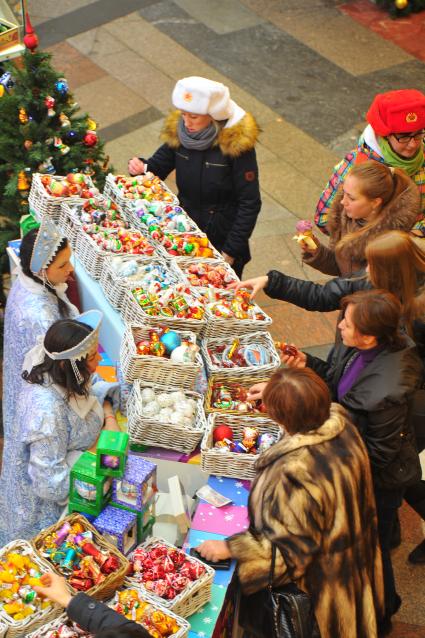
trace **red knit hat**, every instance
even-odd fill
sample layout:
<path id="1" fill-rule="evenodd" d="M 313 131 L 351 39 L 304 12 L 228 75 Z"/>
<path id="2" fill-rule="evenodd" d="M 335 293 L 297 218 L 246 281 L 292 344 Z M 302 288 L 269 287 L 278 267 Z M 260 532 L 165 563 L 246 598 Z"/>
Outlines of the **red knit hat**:
<path id="1" fill-rule="evenodd" d="M 390 91 L 386 93 L 376 95 L 367 113 L 366 118 L 368 122 L 372 127 L 377 135 L 384 137 L 394 133 L 408 133 L 418 131 L 425 128 L 425 95 L 420 91 L 413 89 L 400 90 Z"/>

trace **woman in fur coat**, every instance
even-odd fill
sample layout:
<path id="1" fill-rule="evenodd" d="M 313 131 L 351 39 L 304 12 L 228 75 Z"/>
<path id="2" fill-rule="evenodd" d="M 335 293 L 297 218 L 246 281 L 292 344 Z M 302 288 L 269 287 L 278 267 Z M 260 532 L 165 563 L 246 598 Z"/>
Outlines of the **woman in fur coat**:
<path id="1" fill-rule="evenodd" d="M 329 246 L 322 245 L 316 237 L 317 250 L 312 250 L 303 243 L 300 244 L 303 251 L 303 262 L 328 275 L 348 277 L 364 269 L 366 265 L 365 250 L 369 241 L 386 230 L 402 230 L 409 231 L 421 214 L 420 205 L 420 195 L 416 185 L 403 170 L 391 168 L 379 162 L 369 160 L 352 168 L 339 190 L 330 210 L 327 225 L 330 237 Z"/>
<path id="2" fill-rule="evenodd" d="M 172 95 L 172 101 L 177 110 L 171 113 L 167 119 L 161 136 L 164 144 L 148 159 L 134 157 L 129 162 L 128 168 L 131 175 L 141 174 L 149 170 L 164 180 L 175 169 L 178 194 L 181 205 L 240 276 L 244 265 L 250 260 L 249 239 L 253 231 L 261 206 L 255 146 L 259 132 L 259 128 L 253 116 L 238 106 L 230 97 L 228 88 L 222 84 L 200 77 L 187 77 L 178 81 Z"/>
<path id="3" fill-rule="evenodd" d="M 238 560 L 238 573 L 244 594 L 251 594 L 267 587 L 270 568 L 272 542 L 278 547 L 274 581 L 277 586 L 292 582 L 310 596 L 322 638 L 377 638 L 377 620 L 383 615 L 383 593 L 381 557 L 378 545 L 377 522 L 371 474 L 366 449 L 357 431 L 349 421 L 343 408 L 331 402 L 329 390 L 325 382 L 309 369 L 279 369 L 270 379 L 263 396 L 269 415 L 285 429 L 286 435 L 260 456 L 257 462 L 257 474 L 252 487 L 249 502 L 250 527 L 246 532 L 232 536 L 225 541 L 206 541 L 197 548 L 206 559 L 218 560 L 230 556 Z"/>

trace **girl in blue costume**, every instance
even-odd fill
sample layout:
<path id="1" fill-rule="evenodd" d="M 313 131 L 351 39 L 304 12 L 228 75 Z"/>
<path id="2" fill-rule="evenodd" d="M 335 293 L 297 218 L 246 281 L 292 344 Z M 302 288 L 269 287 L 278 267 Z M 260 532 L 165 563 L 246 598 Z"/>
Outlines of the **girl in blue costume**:
<path id="1" fill-rule="evenodd" d="M 99 360 L 98 349 L 98 332 L 102 315 L 99 311 L 93 310 L 80 315 L 77 319 L 60 320 L 51 326 L 42 340 L 25 356 L 23 377 L 25 381 L 17 404 L 14 436 L 5 438 L 2 475 L 0 481 L 0 506 L 2 514 L 0 534 L 0 546 L 16 538 L 30 538 L 46 527 L 57 521 L 63 510 L 68 496 L 70 468 L 81 453 L 94 445 L 103 426 L 113 430 L 117 427 L 111 404 L 104 396 L 114 390 L 117 384 L 93 383 L 95 371 Z"/>
<path id="2" fill-rule="evenodd" d="M 34 346 L 39 335 L 44 335 L 53 322 L 63 318 L 76 316 L 79 312 L 68 300 L 65 294 L 67 287 L 66 281 L 74 270 L 70 262 L 71 252 L 67 239 L 60 234 L 53 223 L 45 218 L 38 229 L 31 230 L 22 240 L 20 254 L 21 268 L 8 296 L 4 322 L 3 392 L 3 426 L 6 437 L 11 431 L 17 400 L 22 385 L 21 372 L 25 354 Z"/>

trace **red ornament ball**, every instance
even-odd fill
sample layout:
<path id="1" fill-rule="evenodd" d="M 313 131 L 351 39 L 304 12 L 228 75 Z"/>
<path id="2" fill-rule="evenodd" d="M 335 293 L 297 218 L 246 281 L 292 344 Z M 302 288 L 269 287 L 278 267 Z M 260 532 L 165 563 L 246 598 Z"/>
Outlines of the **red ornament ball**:
<path id="1" fill-rule="evenodd" d="M 221 441 L 225 439 L 233 440 L 233 433 L 232 429 L 228 426 L 224 425 L 219 425 L 214 429 L 213 436 L 213 440 L 214 442 Z"/>
<path id="2" fill-rule="evenodd" d="M 85 135 L 83 139 L 84 144 L 87 146 L 92 147 L 96 145 L 98 140 L 97 135 L 92 131 L 88 131 Z"/>

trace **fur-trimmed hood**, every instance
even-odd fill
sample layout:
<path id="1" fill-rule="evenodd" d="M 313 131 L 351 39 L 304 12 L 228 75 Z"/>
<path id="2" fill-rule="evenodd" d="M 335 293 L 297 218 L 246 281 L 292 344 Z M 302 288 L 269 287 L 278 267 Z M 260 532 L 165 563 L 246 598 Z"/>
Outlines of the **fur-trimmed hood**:
<path id="1" fill-rule="evenodd" d="M 341 258 L 346 255 L 353 262 L 365 262 L 365 249 L 371 239 L 388 230 L 403 230 L 407 232 L 412 228 L 420 215 L 420 194 L 416 184 L 412 182 L 391 204 L 385 208 L 385 213 L 380 222 L 368 232 L 362 233 L 357 237 L 354 236 L 342 252 Z M 328 228 L 331 238 L 331 244 L 335 247 L 339 240 L 346 235 L 360 229 L 358 224 L 347 216 L 342 204 L 343 193 L 342 186 L 336 196 L 329 214 Z"/>
<path id="2" fill-rule="evenodd" d="M 246 113 L 242 119 L 236 124 L 228 128 L 222 128 L 219 133 L 214 143 L 219 145 L 221 152 L 225 155 L 232 157 L 238 157 L 244 153 L 253 149 L 257 141 L 260 131 L 258 124 L 252 114 Z M 177 149 L 181 144 L 177 134 L 178 126 L 182 111 L 176 110 L 170 113 L 166 119 L 161 134 L 161 140 L 173 149 Z"/>

